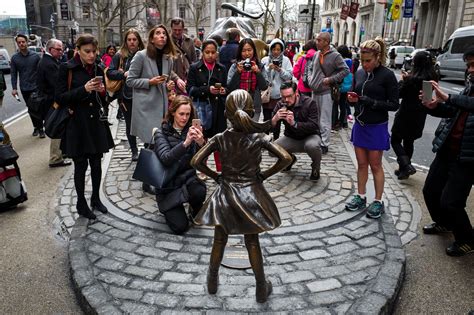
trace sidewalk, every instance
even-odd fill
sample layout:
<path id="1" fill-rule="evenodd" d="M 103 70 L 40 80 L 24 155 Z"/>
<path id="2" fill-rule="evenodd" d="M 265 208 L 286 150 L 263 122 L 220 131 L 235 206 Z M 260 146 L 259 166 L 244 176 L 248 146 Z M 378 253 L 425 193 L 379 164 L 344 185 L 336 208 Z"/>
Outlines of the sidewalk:
<path id="1" fill-rule="evenodd" d="M 281 312 L 292 311 L 314 313 L 390 313 L 404 277 L 405 255 L 402 245 L 416 237 L 416 227 L 420 219 L 420 209 L 414 198 L 402 188 L 390 173 L 386 172 L 385 195 L 386 214 L 379 220 L 367 219 L 364 214 L 344 211 L 344 205 L 356 190 L 355 156 L 346 130 L 331 134 L 333 143 L 328 154 L 323 156 L 320 180 L 316 183 L 309 181 L 310 161 L 306 155 L 299 153 L 297 163 L 290 172 L 278 174 L 266 181 L 265 185 L 277 204 L 282 220 L 282 226 L 260 236 L 265 263 L 265 270 L 275 289 L 266 304 L 258 304 L 255 300 L 255 281 L 251 270 L 220 269 L 220 285 L 216 296 L 208 295 L 206 288 L 206 274 L 212 242 L 213 229 L 192 227 L 183 237 L 171 234 L 157 208 L 154 197 L 141 191 L 141 183 L 130 178 L 134 169 L 126 141 L 124 122 L 114 129 L 117 147 L 104 158 L 102 200 L 109 210 L 108 215 L 98 215 L 96 222 L 77 217 L 72 169 L 65 177 L 57 194 L 57 209 L 66 231 L 71 233 L 69 253 L 73 279 L 84 308 L 98 313 L 211 312 Z M 271 164 L 273 160 L 266 154 L 263 159 L 263 168 Z M 241 237 L 229 237 L 229 243 L 241 243 Z M 207 181 L 209 191 L 213 190 L 214 183 Z M 90 195 L 91 186 L 88 182 L 86 189 Z M 391 167 L 384 161 L 386 170 Z"/>

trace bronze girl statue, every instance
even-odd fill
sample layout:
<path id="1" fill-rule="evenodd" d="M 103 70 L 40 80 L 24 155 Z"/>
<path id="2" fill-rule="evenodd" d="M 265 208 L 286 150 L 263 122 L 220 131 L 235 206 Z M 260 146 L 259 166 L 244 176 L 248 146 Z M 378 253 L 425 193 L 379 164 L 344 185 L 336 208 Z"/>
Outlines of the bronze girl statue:
<path id="1" fill-rule="evenodd" d="M 263 304 L 272 290 L 272 283 L 265 279 L 262 256 L 259 241 L 258 234 L 278 227 L 281 223 L 278 211 L 275 204 L 263 185 L 263 181 L 286 167 L 291 163 L 291 157 L 285 150 L 269 141 L 263 133 L 271 128 L 270 122 L 259 123 L 252 120 L 254 112 L 251 94 L 243 90 L 236 90 L 228 95 L 225 105 L 227 118 L 232 123 L 232 128 L 214 136 L 192 159 L 191 165 L 217 182 L 217 188 L 204 204 L 194 220 L 196 224 L 201 225 L 215 226 L 214 242 L 212 249 L 207 279 L 208 293 L 213 294 L 217 293 L 218 281 L 218 272 L 223 256 L 229 234 L 244 234 L 245 244 L 248 251 L 250 263 L 256 278 L 256 301 Z M 206 166 L 205 159 L 216 150 L 220 152 L 222 164 L 222 173 L 218 174 Z M 260 165 L 262 158 L 262 149 L 266 149 L 277 157 L 278 161 L 270 168 L 261 172 Z"/>

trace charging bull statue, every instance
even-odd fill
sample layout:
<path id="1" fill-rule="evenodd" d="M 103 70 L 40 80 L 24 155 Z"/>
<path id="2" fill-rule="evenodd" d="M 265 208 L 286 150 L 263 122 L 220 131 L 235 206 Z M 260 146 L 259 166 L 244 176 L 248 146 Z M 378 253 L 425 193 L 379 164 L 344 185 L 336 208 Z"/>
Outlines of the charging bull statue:
<path id="1" fill-rule="evenodd" d="M 268 46 L 265 42 L 257 38 L 254 27 L 251 21 L 258 19 L 262 17 L 264 13 L 262 12 L 258 14 L 251 14 L 243 11 L 234 5 L 229 3 L 223 3 L 221 6 L 222 9 L 228 9 L 232 11 L 232 16 L 218 19 L 213 29 L 212 29 L 207 37 L 211 37 L 211 39 L 213 35 L 218 35 L 225 39 L 226 37 L 226 31 L 230 28 L 238 28 L 241 34 L 241 38 L 252 38 L 252 39 L 256 46 L 259 58 L 260 59 L 267 55 Z M 242 17 L 237 16 L 239 13 Z"/>

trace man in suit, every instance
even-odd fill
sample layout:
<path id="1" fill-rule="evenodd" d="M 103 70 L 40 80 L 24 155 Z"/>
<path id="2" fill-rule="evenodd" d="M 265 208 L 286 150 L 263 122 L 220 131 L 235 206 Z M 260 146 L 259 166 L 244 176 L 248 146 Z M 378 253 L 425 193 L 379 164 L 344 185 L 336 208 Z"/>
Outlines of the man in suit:
<path id="1" fill-rule="evenodd" d="M 38 64 L 37 73 L 37 84 L 38 92 L 45 100 L 44 106 L 46 112 L 54 104 L 55 86 L 58 79 L 59 60 L 61 59 L 63 52 L 63 45 L 61 41 L 56 39 L 50 39 L 47 43 L 45 52 Z M 71 165 L 71 162 L 63 159 L 62 151 L 60 149 L 61 139 L 51 139 L 50 152 L 49 167 L 59 167 Z"/>

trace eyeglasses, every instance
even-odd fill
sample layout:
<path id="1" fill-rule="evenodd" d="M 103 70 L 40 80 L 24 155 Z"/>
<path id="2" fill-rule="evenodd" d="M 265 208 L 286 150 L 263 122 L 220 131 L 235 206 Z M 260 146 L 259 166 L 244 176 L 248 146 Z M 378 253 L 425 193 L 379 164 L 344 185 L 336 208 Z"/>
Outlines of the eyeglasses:
<path id="1" fill-rule="evenodd" d="M 296 93 L 293 93 L 287 96 L 280 95 L 282 96 L 280 97 L 284 100 L 290 99 L 294 97 Z"/>
<path id="2" fill-rule="evenodd" d="M 52 49 L 59 51 L 63 51 L 63 48 L 58 48 L 52 47 Z"/>

